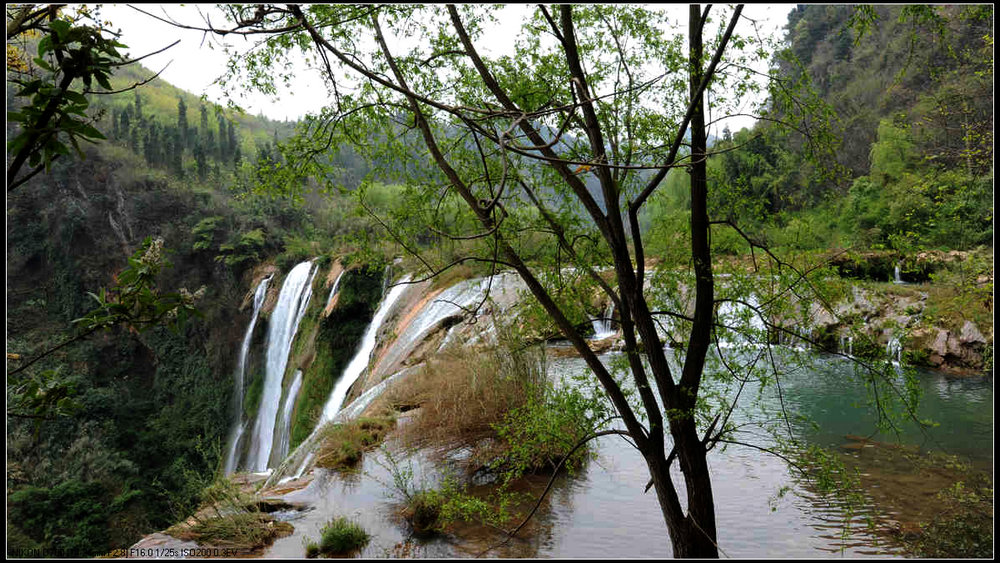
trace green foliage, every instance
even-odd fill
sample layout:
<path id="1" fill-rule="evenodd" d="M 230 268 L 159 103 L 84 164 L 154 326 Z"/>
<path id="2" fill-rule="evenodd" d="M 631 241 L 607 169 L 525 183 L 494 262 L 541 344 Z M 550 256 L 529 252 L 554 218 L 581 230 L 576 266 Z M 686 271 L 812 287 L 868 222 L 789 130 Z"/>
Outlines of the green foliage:
<path id="1" fill-rule="evenodd" d="M 59 483 L 53 487 L 28 487 L 12 492 L 8 498 L 9 519 L 30 538 L 46 547 L 51 554 L 71 558 L 84 558 L 106 553 L 111 546 L 108 524 L 112 513 L 117 512 L 128 500 L 124 499 L 114 503 L 107 503 L 108 492 L 101 483 L 73 479 Z"/>
<path id="2" fill-rule="evenodd" d="M 128 266 L 117 275 L 117 285 L 110 290 L 102 288 L 98 294 L 89 294 L 99 305 L 76 322 L 85 330 L 107 328 L 117 325 L 122 325 L 134 330 L 144 330 L 165 321 L 176 330 L 189 316 L 199 314 L 193 303 L 205 293 L 205 287 L 201 288 L 193 294 L 182 287 L 177 293 L 161 293 L 156 287 L 157 278 L 163 268 L 170 265 L 163 257 L 163 240 L 147 238 L 139 249 L 128 260 Z"/>
<path id="3" fill-rule="evenodd" d="M 34 374 L 30 374 L 21 381 L 9 381 L 7 389 L 7 416 L 17 416 L 36 419 L 36 427 L 42 420 L 60 416 L 71 416 L 80 406 L 73 397 L 77 394 L 76 381 L 62 377 L 57 370 L 47 370 Z"/>
<path id="4" fill-rule="evenodd" d="M 354 469 L 362 457 L 363 452 L 379 446 L 387 434 L 395 425 L 395 417 L 362 417 L 343 424 L 331 424 L 322 431 L 320 445 L 316 460 L 318 466 L 342 470 L 350 470 Z"/>
<path id="5" fill-rule="evenodd" d="M 196 238 L 191 250 L 198 251 L 205 251 L 214 248 L 216 239 L 221 228 L 224 218 L 220 216 L 213 216 L 204 218 L 197 223 L 190 233 Z"/>
<path id="6" fill-rule="evenodd" d="M 481 523 L 497 527 L 503 526 L 512 516 L 510 506 L 518 496 L 504 485 L 491 491 L 486 497 L 474 494 L 451 473 L 445 474 L 438 484 L 432 487 L 423 482 L 416 483 L 412 463 L 404 465 L 384 447 L 382 452 L 386 462 L 383 466 L 387 468 L 393 480 L 392 484 L 386 484 L 388 492 L 403 503 L 401 514 L 417 536 L 431 536 L 445 532 L 450 525 L 458 521 Z"/>
<path id="7" fill-rule="evenodd" d="M 90 92 L 95 82 L 106 90 L 111 90 L 109 78 L 113 68 L 124 60 L 118 50 L 126 46 L 105 36 L 99 25 L 93 26 L 62 18 L 52 18 L 37 28 L 43 35 L 37 44 L 37 55 L 33 61 L 37 72 L 11 77 L 21 88 L 14 96 L 31 99 L 22 108 L 7 113 L 8 121 L 19 124 L 21 128 L 8 143 L 7 150 L 12 159 L 8 172 L 8 182 L 14 188 L 20 167 L 26 162 L 31 168 L 42 167 L 48 172 L 55 157 L 69 154 L 68 142 L 82 159 L 84 155 L 79 141 L 95 142 L 106 137 L 93 126 L 93 120 L 85 113 L 90 104 L 85 94 Z M 84 88 L 74 85 L 78 80 Z M 22 9 L 31 10 L 30 6 Z"/>
<path id="8" fill-rule="evenodd" d="M 992 158 L 992 108 L 984 102 L 990 98 L 992 31 L 983 25 L 984 11 L 965 7 L 925 6 L 799 6 L 790 12 L 786 39 L 790 49 L 775 53 L 778 81 L 773 82 L 768 119 L 731 136 L 726 131 L 713 148 L 718 153 L 710 159 L 714 220 L 735 220 L 746 233 L 778 245 L 807 250 L 851 245 L 912 251 L 935 247 L 968 249 L 992 240 L 991 167 L 985 160 Z M 770 123 L 771 117 L 791 124 L 792 133 L 781 132 Z M 808 120 L 797 118 L 797 112 L 809 106 L 816 109 Z M 729 241 L 718 241 L 719 251 L 734 251 Z M 838 147 L 830 135 L 835 134 L 844 140 Z"/>
<path id="9" fill-rule="evenodd" d="M 957 482 L 937 495 L 945 508 L 929 521 L 921 526 L 921 535 L 904 543 L 920 557 L 933 558 L 991 558 L 994 552 L 993 540 L 994 530 L 993 507 L 994 492 L 992 480 L 988 475 L 978 475 L 972 483 Z"/>
<path id="10" fill-rule="evenodd" d="M 229 242 L 222 244 L 219 248 L 220 253 L 215 259 L 229 266 L 240 266 L 248 263 L 252 264 L 260 261 L 262 257 L 261 253 L 267 245 L 267 236 L 262 229 L 254 229 L 248 232 L 240 234 Z"/>
<path id="11" fill-rule="evenodd" d="M 969 248 L 988 243 L 992 240 L 992 222 L 991 189 L 987 181 L 969 178 L 958 170 L 925 175 L 902 172 L 897 180 L 881 184 L 867 177 L 858 178 L 851 187 L 849 202 L 845 208 L 844 223 L 853 233 L 857 242 L 870 247 L 887 247 L 905 251 L 922 250 L 930 248 Z"/>
<path id="12" fill-rule="evenodd" d="M 599 400 L 585 394 L 575 387 L 546 385 L 544 389 L 529 394 L 525 405 L 511 410 L 495 428 L 500 438 L 506 445 L 505 455 L 491 464 L 494 469 L 502 469 L 504 482 L 508 482 L 526 473 L 555 469 L 557 465 L 579 442 L 588 437 L 599 425 L 603 407 Z M 568 468 L 579 467 L 585 457 L 586 449 L 579 449 L 567 462 Z"/>
<path id="13" fill-rule="evenodd" d="M 899 180 L 905 171 L 909 170 L 917 161 L 914 144 L 909 133 L 909 129 L 904 125 L 897 125 L 894 121 L 884 119 L 879 122 L 877 133 L 877 140 L 871 147 L 871 176 L 877 181 L 884 185 Z"/>
<path id="14" fill-rule="evenodd" d="M 319 543 L 311 542 L 307 544 L 306 556 L 310 558 L 321 556 L 343 556 L 361 549 L 370 541 L 371 537 L 361 525 L 344 517 L 338 517 L 327 523 L 321 531 L 321 538 Z"/>

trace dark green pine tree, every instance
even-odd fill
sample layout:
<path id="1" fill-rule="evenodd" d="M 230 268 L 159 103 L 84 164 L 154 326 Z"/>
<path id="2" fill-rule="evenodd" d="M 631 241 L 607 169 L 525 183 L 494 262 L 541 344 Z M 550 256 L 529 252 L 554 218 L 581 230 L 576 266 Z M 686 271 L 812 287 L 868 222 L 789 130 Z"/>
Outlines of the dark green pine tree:
<path id="1" fill-rule="evenodd" d="M 203 103 L 200 107 L 200 135 L 199 140 L 202 145 L 202 149 L 205 153 L 206 158 L 215 153 L 214 142 L 214 136 L 212 131 L 209 126 L 208 113 L 208 109 Z"/>
<path id="2" fill-rule="evenodd" d="M 168 126 L 164 128 L 162 136 L 163 142 L 163 164 L 172 172 L 176 173 L 173 167 L 174 166 L 176 146 L 175 145 L 175 129 Z"/>
<path id="3" fill-rule="evenodd" d="M 135 100 L 134 104 L 135 110 L 134 115 L 137 122 L 141 122 L 143 118 L 142 111 L 142 103 L 141 96 L 137 89 L 135 92 Z"/>
<path id="4" fill-rule="evenodd" d="M 133 126 L 130 131 L 128 146 L 133 153 L 139 154 L 140 147 L 139 126 Z"/>
<path id="5" fill-rule="evenodd" d="M 143 153 L 147 164 L 151 166 L 156 165 L 156 141 L 155 137 L 156 133 L 156 123 L 154 122 L 146 129 L 143 141 Z"/>
<path id="6" fill-rule="evenodd" d="M 189 146 L 189 130 L 187 116 L 187 106 L 182 97 L 178 99 L 178 129 L 182 143 L 180 146 L 182 152 L 184 147 Z"/>
<path id="7" fill-rule="evenodd" d="M 132 109 L 131 103 L 125 110 L 121 112 L 120 117 L 120 126 L 119 124 L 120 137 L 119 138 L 123 139 L 127 139 L 129 135 L 130 131 L 130 116 Z"/>
<path id="8" fill-rule="evenodd" d="M 201 139 L 197 140 L 193 153 L 196 163 L 197 173 L 200 180 L 205 180 L 208 174 L 208 166 L 206 152 Z"/>
<path id="9" fill-rule="evenodd" d="M 230 120 L 227 125 L 227 136 L 228 140 L 227 144 L 228 148 L 228 157 L 232 160 L 234 167 L 238 166 L 241 159 L 239 144 L 235 130 L 235 124 Z"/>
<path id="10" fill-rule="evenodd" d="M 175 128 L 172 132 L 173 144 L 174 148 L 170 164 L 170 168 L 177 177 L 184 178 L 183 161 L 184 140 L 181 132 L 179 128 Z"/>
<path id="11" fill-rule="evenodd" d="M 229 153 L 228 138 L 226 134 L 226 123 L 224 115 L 221 111 L 217 111 L 217 116 L 218 142 L 216 156 L 217 162 L 225 162 Z"/>

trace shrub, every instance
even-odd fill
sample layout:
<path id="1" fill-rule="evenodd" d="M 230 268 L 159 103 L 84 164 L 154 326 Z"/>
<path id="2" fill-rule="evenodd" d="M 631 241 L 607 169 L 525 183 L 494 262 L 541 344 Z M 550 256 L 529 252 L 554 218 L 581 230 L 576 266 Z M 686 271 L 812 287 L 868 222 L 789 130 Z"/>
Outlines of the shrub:
<path id="1" fill-rule="evenodd" d="M 493 461 L 492 467 L 505 469 L 510 473 L 506 478 L 516 478 L 523 474 L 556 470 L 560 461 L 583 439 L 592 432 L 597 424 L 596 415 L 601 410 L 593 398 L 572 387 L 555 387 L 549 383 L 529 393 L 526 403 L 509 411 L 501 423 L 496 424 L 495 428 L 504 445 L 505 453 Z M 571 468 L 580 464 L 587 449 L 582 447 L 567 461 Z"/>
<path id="2" fill-rule="evenodd" d="M 439 491 L 431 489 L 420 491 L 411 496 L 404 511 L 404 516 L 410 524 L 415 534 L 424 535 L 439 531 L 444 523 L 441 517 L 445 496 Z"/>
<path id="3" fill-rule="evenodd" d="M 180 539 L 197 541 L 199 544 L 247 549 L 258 549 L 271 544 L 275 539 L 290 534 L 293 530 L 292 525 L 286 522 L 275 522 L 272 517 L 261 512 L 252 511 L 227 514 L 201 520 L 188 528 L 174 527 L 167 532 Z"/>
<path id="4" fill-rule="evenodd" d="M 312 558 L 320 555 L 335 556 L 348 554 L 364 547 L 370 540 L 371 536 L 364 530 L 362 526 L 344 517 L 339 517 L 332 520 L 322 529 L 320 543 L 310 542 L 306 548 L 306 556 Z"/>
<path id="5" fill-rule="evenodd" d="M 395 425 L 395 417 L 367 417 L 354 420 L 344 424 L 331 424 L 324 429 L 320 448 L 316 462 L 318 466 L 341 470 L 352 469 L 361 459 L 363 452 L 379 445 Z"/>
<path id="6" fill-rule="evenodd" d="M 992 479 L 987 475 L 983 475 L 969 483 L 959 481 L 939 493 L 939 499 L 944 503 L 944 509 L 934 516 L 931 521 L 921 526 L 921 534 L 911 547 L 919 557 L 936 558 L 952 557 L 989 558 L 993 556 L 993 492 Z"/>

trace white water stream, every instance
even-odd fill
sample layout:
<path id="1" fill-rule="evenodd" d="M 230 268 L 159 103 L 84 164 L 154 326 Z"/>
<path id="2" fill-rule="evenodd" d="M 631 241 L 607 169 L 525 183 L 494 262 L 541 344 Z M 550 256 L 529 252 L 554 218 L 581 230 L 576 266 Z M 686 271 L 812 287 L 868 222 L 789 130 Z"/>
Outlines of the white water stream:
<path id="1" fill-rule="evenodd" d="M 248 467 L 251 471 L 266 471 L 269 467 L 275 435 L 275 427 L 282 394 L 282 384 L 293 340 L 311 295 L 311 284 L 316 271 L 313 261 L 307 261 L 299 264 L 288 273 L 283 284 L 275 309 L 271 314 L 268 330 L 265 381 L 252 438 Z"/>
<path id="2" fill-rule="evenodd" d="M 342 406 L 349 389 L 369 365 L 371 354 L 376 344 L 376 337 L 381 326 L 389 312 L 407 287 L 406 283 L 411 279 L 408 274 L 395 286 L 391 289 L 380 305 L 362 339 L 361 345 L 342 375 L 335 385 L 325 405 L 317 428 L 332 420 Z"/>
<path id="3" fill-rule="evenodd" d="M 283 401 L 278 424 L 275 435 L 277 441 L 274 447 L 274 454 L 275 459 L 282 460 L 288 454 L 290 439 L 291 419 L 298 393 L 302 385 L 302 381 L 303 375 L 300 369 L 295 372 L 293 380 L 286 393 Z"/>
<path id="4" fill-rule="evenodd" d="M 224 468 L 226 475 L 232 474 L 236 469 L 238 463 L 237 454 L 247 423 L 243 418 L 242 413 L 245 390 L 245 380 L 246 364 L 253 335 L 261 308 L 265 300 L 268 284 L 272 277 L 268 276 L 259 283 L 254 295 L 254 302 L 252 316 L 243 340 L 234 376 L 234 410 L 236 414 L 229 441 L 229 448 Z"/>

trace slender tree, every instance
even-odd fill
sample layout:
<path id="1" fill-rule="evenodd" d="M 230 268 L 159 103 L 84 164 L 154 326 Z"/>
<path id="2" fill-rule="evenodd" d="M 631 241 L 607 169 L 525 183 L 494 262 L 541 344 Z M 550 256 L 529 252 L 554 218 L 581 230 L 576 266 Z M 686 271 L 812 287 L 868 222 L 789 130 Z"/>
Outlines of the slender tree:
<path id="1" fill-rule="evenodd" d="M 178 129 L 182 142 L 182 147 L 188 146 L 190 142 L 190 135 L 187 116 L 187 107 L 183 97 L 178 97 Z"/>

